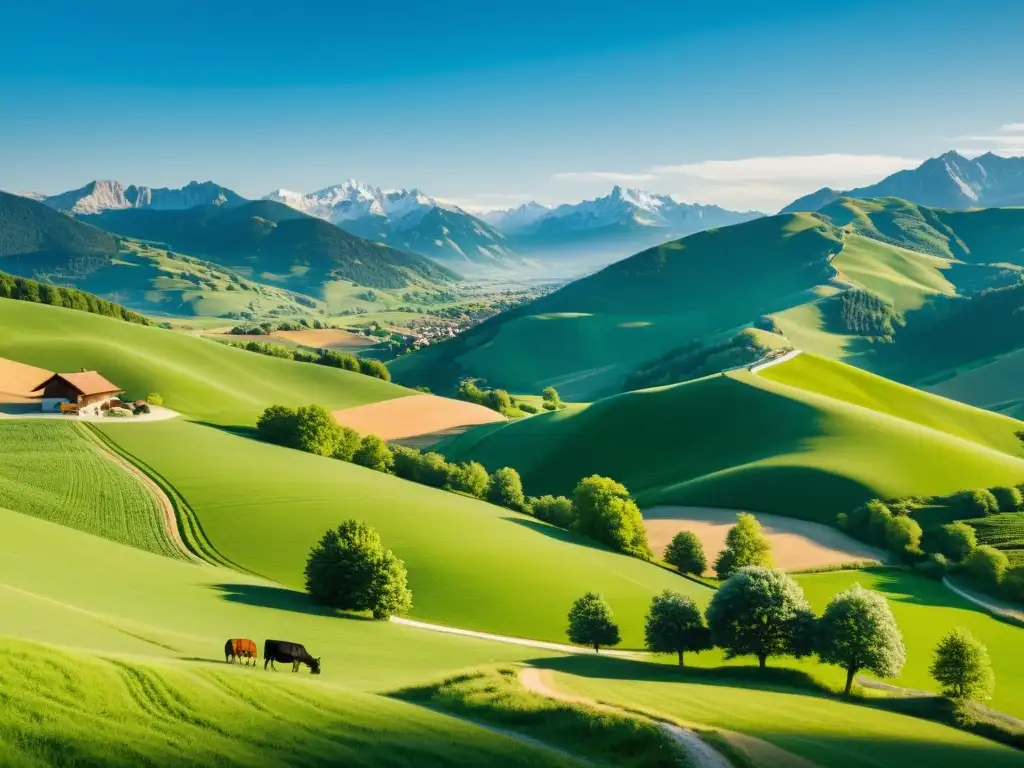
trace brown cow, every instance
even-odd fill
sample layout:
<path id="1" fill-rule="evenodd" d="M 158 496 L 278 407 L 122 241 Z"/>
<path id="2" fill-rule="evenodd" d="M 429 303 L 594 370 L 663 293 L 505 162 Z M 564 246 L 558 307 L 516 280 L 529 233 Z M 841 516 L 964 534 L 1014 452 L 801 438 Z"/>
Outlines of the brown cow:
<path id="1" fill-rule="evenodd" d="M 254 641 L 246 638 L 234 638 L 226 641 L 224 649 L 227 663 L 234 663 L 235 659 L 246 659 L 245 664 L 248 666 L 250 659 L 254 667 L 257 662 L 258 650 Z"/>

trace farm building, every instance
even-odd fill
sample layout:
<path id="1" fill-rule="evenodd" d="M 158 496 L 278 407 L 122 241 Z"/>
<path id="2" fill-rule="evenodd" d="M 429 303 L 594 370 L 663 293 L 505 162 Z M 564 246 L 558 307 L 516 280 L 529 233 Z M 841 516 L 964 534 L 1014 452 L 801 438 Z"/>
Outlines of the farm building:
<path id="1" fill-rule="evenodd" d="M 55 374 L 38 386 L 35 391 L 41 394 L 42 411 L 50 412 L 62 410 L 62 406 L 71 405 L 77 406 L 79 412 L 91 411 L 98 414 L 102 406 L 124 391 L 94 371 L 84 371 L 77 373 Z"/>

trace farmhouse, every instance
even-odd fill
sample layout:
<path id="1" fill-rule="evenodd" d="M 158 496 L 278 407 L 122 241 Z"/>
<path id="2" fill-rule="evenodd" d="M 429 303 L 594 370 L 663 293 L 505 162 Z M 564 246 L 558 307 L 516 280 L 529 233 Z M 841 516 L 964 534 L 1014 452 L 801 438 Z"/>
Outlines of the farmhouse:
<path id="1" fill-rule="evenodd" d="M 38 386 L 34 392 L 41 393 L 42 410 L 48 412 L 63 410 L 61 406 L 74 405 L 79 412 L 91 412 L 98 415 L 102 405 L 107 403 L 113 398 L 124 391 L 107 380 L 96 371 L 83 371 L 78 373 L 55 374 Z"/>

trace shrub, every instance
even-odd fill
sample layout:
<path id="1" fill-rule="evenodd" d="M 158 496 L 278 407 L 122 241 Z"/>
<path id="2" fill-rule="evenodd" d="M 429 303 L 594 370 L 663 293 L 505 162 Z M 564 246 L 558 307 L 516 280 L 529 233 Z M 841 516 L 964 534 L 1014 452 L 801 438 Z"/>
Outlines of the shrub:
<path id="1" fill-rule="evenodd" d="M 151 409 L 149 405 L 142 403 L 134 408 L 133 411 L 134 415 L 143 415 L 151 413 Z"/>
<path id="2" fill-rule="evenodd" d="M 997 514 L 999 511 L 999 502 L 990 490 L 984 489 L 972 489 L 959 492 L 957 501 L 969 513 L 976 516 L 983 516 L 991 514 Z"/>
<path id="3" fill-rule="evenodd" d="M 753 566 L 740 569 L 721 585 L 712 598 L 706 612 L 707 620 L 714 644 L 725 650 L 727 659 L 748 655 L 756 655 L 761 669 L 765 667 L 769 657 L 777 655 L 805 655 L 812 639 L 807 636 L 812 623 L 809 619 L 813 617 L 801 588 L 790 576 L 779 570 Z"/>
<path id="4" fill-rule="evenodd" d="M 1004 596 L 1009 600 L 1024 604 L 1024 566 L 1018 566 L 1007 571 L 1003 577 L 1002 582 L 1002 591 Z"/>
<path id="5" fill-rule="evenodd" d="M 408 588 L 404 564 L 389 550 L 385 550 L 376 531 L 361 521 L 347 520 L 333 530 L 328 530 L 310 552 L 305 569 L 305 583 L 307 592 L 319 603 L 338 609 L 359 611 L 370 610 L 376 619 L 385 619 L 391 615 L 400 615 L 410 610 L 412 595 Z"/>
<path id="6" fill-rule="evenodd" d="M 126 409 L 118 408 L 110 408 L 102 412 L 104 416 L 108 417 L 121 418 L 132 415 L 132 412 Z"/>
<path id="7" fill-rule="evenodd" d="M 748 566 L 760 566 L 769 568 L 773 565 L 770 550 L 770 544 L 763 534 L 760 524 L 754 515 L 747 513 L 739 513 L 736 524 L 729 531 L 726 538 L 726 547 L 718 556 L 715 564 L 716 574 L 719 579 L 727 579 L 739 569 Z"/>
<path id="8" fill-rule="evenodd" d="M 1006 555 L 993 547 L 986 545 L 982 545 L 974 549 L 963 562 L 964 570 L 968 577 L 979 586 L 990 590 L 998 586 L 1009 565 Z"/>
<path id="9" fill-rule="evenodd" d="M 610 608 L 601 596 L 591 592 L 574 601 L 568 616 L 569 623 L 567 633 L 571 643 L 593 647 L 597 654 L 601 646 L 614 646 L 620 642 L 620 634 L 618 626 L 614 622 Z"/>
<path id="10" fill-rule="evenodd" d="M 949 562 L 945 555 L 938 553 L 932 553 L 928 555 L 927 559 L 914 565 L 914 571 L 924 577 L 940 581 L 948 574 L 949 568 Z"/>
<path id="11" fill-rule="evenodd" d="M 986 647 L 963 628 L 955 628 L 944 636 L 937 647 L 930 671 L 933 677 L 940 685 L 944 695 L 957 700 L 980 700 L 989 697 L 994 686 L 994 676 Z"/>
<path id="12" fill-rule="evenodd" d="M 162 395 L 156 392 L 152 392 L 147 395 L 146 402 L 151 405 L 158 406 L 162 406 L 164 402 Z"/>
<path id="13" fill-rule="evenodd" d="M 380 379 L 384 381 L 391 381 L 390 371 L 381 361 L 368 358 L 358 358 L 358 368 L 360 373 Z"/>
<path id="14" fill-rule="evenodd" d="M 701 575 L 707 568 L 707 561 L 702 544 L 697 536 L 691 531 L 679 531 L 673 538 L 666 549 L 663 559 L 682 573 Z"/>
<path id="15" fill-rule="evenodd" d="M 544 410 L 549 411 L 555 411 L 559 409 L 559 407 L 557 404 L 549 402 L 544 402 L 543 405 Z"/>
<path id="16" fill-rule="evenodd" d="M 526 501 L 520 476 L 516 470 L 508 467 L 504 467 L 495 471 L 492 476 L 488 493 L 488 500 L 492 503 L 516 511 L 524 511 L 526 507 Z"/>
<path id="17" fill-rule="evenodd" d="M 489 474 L 481 464 L 473 461 L 457 465 L 451 484 L 453 488 L 480 499 L 485 499 L 491 482 Z"/>
<path id="18" fill-rule="evenodd" d="M 534 516 L 543 521 L 562 528 L 569 529 L 574 520 L 573 505 L 571 500 L 563 496 L 546 495 L 538 498 L 530 498 L 529 503 L 530 510 Z"/>
<path id="19" fill-rule="evenodd" d="M 995 487 L 990 490 L 998 505 L 998 511 L 1003 512 L 1014 512 L 1020 510 L 1024 505 L 1024 497 L 1019 489 L 1011 486 L 1012 487 Z"/>
<path id="20" fill-rule="evenodd" d="M 296 424 L 297 414 L 295 409 L 280 405 L 272 405 L 264 410 L 257 422 L 257 430 L 261 439 L 274 444 L 290 447 L 295 447 L 296 435 Z"/>
<path id="21" fill-rule="evenodd" d="M 535 414 L 539 412 L 538 408 L 528 403 L 517 401 L 515 405 L 517 409 L 525 413 L 530 414 Z"/>
<path id="22" fill-rule="evenodd" d="M 864 668 L 879 677 L 891 678 L 899 675 L 905 663 L 906 654 L 901 634 L 886 600 L 882 595 L 865 590 L 857 584 L 832 598 L 818 623 L 817 634 L 818 654 L 822 662 L 843 668 L 846 672 L 845 694 L 849 695 L 855 675 Z"/>
<path id="23" fill-rule="evenodd" d="M 573 499 L 574 530 L 597 541 L 607 545 L 618 551 L 648 560 L 653 556 L 648 543 L 641 513 L 624 486 L 609 478 L 594 475 L 580 481 L 574 490 Z"/>
<path id="24" fill-rule="evenodd" d="M 889 550 L 904 558 L 920 554 L 920 545 L 922 534 L 921 526 L 912 518 L 905 516 L 897 516 L 892 518 L 886 523 L 885 532 L 885 543 Z"/>
<path id="25" fill-rule="evenodd" d="M 353 457 L 353 462 L 361 466 L 385 473 L 390 472 L 393 466 L 393 457 L 389 448 L 379 436 L 373 435 L 366 435 L 362 439 L 359 447 Z"/>
<path id="26" fill-rule="evenodd" d="M 645 646 L 651 653 L 677 653 L 679 667 L 684 666 L 684 652 L 698 652 L 712 649 L 710 632 L 705 625 L 699 609 L 691 598 L 671 591 L 666 590 L 653 598 L 650 609 L 645 621 Z"/>
<path id="27" fill-rule="evenodd" d="M 956 522 L 941 526 L 940 548 L 945 555 L 956 562 L 962 562 L 977 546 L 977 541 L 975 529 L 964 522 Z"/>

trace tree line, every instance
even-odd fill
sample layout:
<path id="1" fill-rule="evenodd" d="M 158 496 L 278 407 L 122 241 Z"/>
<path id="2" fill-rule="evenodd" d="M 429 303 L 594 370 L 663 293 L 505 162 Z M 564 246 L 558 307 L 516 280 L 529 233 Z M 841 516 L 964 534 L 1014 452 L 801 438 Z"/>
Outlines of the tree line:
<path id="1" fill-rule="evenodd" d="M 799 658 L 816 655 L 821 662 L 842 668 L 846 673 L 844 692 L 849 696 L 857 674 L 864 670 L 882 678 L 898 677 L 906 661 L 906 651 L 900 630 L 884 596 L 856 585 L 834 596 L 819 617 L 810 607 L 799 584 L 784 571 L 758 566 L 738 568 L 717 590 L 703 614 L 690 597 L 668 590 L 654 597 L 645 620 L 645 646 L 651 653 L 676 655 L 682 667 L 685 653 L 721 648 L 728 659 L 753 655 L 763 670 L 771 657 L 788 656 Z M 945 635 L 936 648 L 930 670 L 944 694 L 958 701 L 988 698 L 995 683 L 986 647 L 964 629 L 956 628 Z M 592 591 L 575 600 L 569 612 L 567 634 L 571 643 L 592 647 L 596 651 L 619 644 L 621 635 L 607 601 Z"/>
<path id="2" fill-rule="evenodd" d="M 52 285 L 27 278 L 19 277 L 0 272 L 0 298 L 5 298 L 72 309 L 114 318 L 141 325 L 150 325 L 149 320 L 144 316 L 121 305 L 73 288 Z"/>
<path id="3" fill-rule="evenodd" d="M 387 381 L 391 380 L 390 372 L 384 364 L 378 360 L 360 357 L 331 350 L 312 350 L 292 349 L 267 342 L 252 341 L 238 342 L 224 340 L 220 342 L 229 346 L 268 356 L 331 367 L 358 373 Z"/>
<path id="4" fill-rule="evenodd" d="M 330 412 L 318 405 L 291 407 L 275 405 L 267 408 L 257 421 L 257 431 L 261 439 L 278 445 L 348 462 L 424 485 L 477 498 L 508 509 L 532 515 L 543 521 L 588 537 L 617 551 L 647 560 L 653 558 L 640 511 L 625 486 L 610 478 L 594 475 L 580 480 L 571 497 L 556 496 L 526 497 L 519 472 L 505 466 L 490 473 L 478 462 L 449 462 L 440 454 L 402 446 L 389 446 L 377 435 L 363 435 L 339 423 Z"/>
<path id="5" fill-rule="evenodd" d="M 844 531 L 858 539 L 890 551 L 920 574 L 940 581 L 949 574 L 965 577 L 974 587 L 990 595 L 1024 603 L 1024 566 L 1011 567 L 1008 557 L 997 548 L 987 545 L 978 545 L 976 530 L 966 522 L 957 521 L 940 526 L 925 533 L 911 514 L 918 506 L 944 505 L 950 513 L 963 517 L 981 517 L 1024 510 L 1024 496 L 1018 487 L 1009 486 L 986 489 L 967 489 L 948 497 L 921 499 L 911 497 L 887 502 L 875 499 L 849 513 L 839 513 L 836 524 Z"/>
<path id="6" fill-rule="evenodd" d="M 892 305 L 874 293 L 857 289 L 850 289 L 840 294 L 838 301 L 838 318 L 843 329 L 850 334 L 890 339 L 895 335 L 896 327 L 902 327 L 906 324 L 903 315 L 895 310 Z"/>

